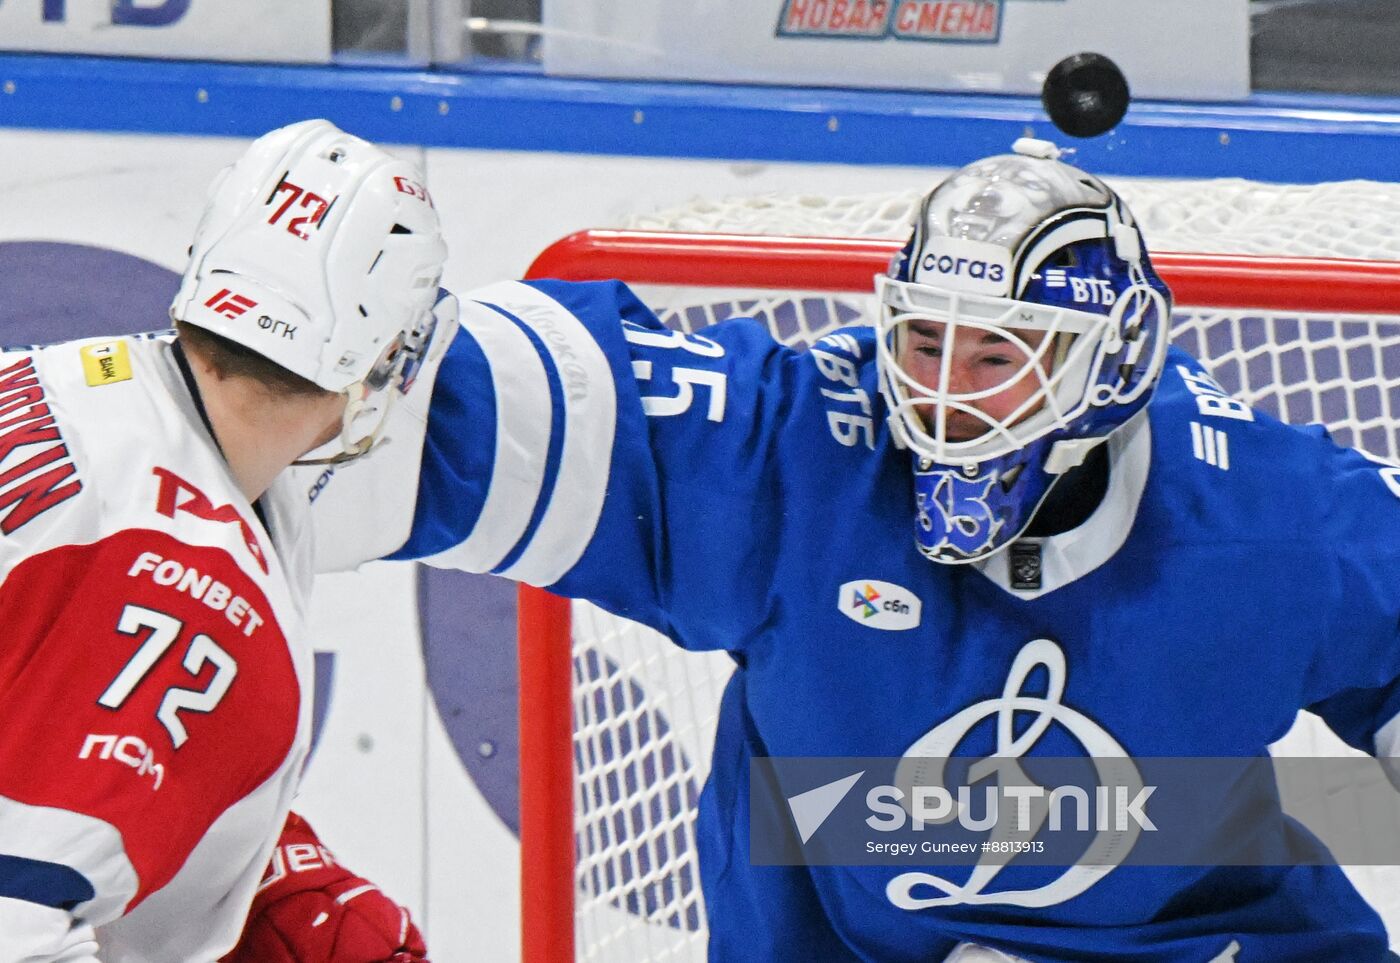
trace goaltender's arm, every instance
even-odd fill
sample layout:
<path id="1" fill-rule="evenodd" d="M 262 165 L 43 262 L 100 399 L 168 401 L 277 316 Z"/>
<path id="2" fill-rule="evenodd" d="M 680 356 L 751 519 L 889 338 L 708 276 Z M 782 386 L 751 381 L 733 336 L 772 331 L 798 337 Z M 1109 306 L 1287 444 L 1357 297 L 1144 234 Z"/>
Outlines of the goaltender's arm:
<path id="1" fill-rule="evenodd" d="M 736 648 L 768 617 L 780 526 L 793 508 L 783 453 L 820 446 L 836 459 L 874 432 L 835 437 L 822 404 L 801 401 L 829 384 L 812 355 L 835 359 L 829 352 L 799 353 L 774 341 L 762 324 L 750 319 L 728 321 L 691 336 L 668 330 L 622 283 L 507 282 L 463 296 L 461 329 L 441 357 L 433 360 L 389 429 L 390 444 L 364 461 L 307 484 L 316 499 L 317 535 L 329 548 L 319 567 L 344 568 L 373 557 L 419 559 L 431 565 L 499 575 L 588 599 L 615 613 L 651 625 L 691 649 Z M 862 350 L 853 337 L 829 345 L 830 351 Z M 378 543 L 365 545 L 365 529 L 373 529 Z"/>

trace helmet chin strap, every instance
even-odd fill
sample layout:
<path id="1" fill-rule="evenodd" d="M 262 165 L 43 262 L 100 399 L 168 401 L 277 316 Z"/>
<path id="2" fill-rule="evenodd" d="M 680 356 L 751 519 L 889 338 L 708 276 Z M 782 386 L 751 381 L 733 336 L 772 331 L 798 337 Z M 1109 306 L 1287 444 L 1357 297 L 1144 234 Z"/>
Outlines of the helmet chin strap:
<path id="1" fill-rule="evenodd" d="M 441 354 L 457 327 L 458 300 L 448 292 L 439 290 L 438 300 L 430 311 L 425 311 L 419 321 L 386 348 L 381 358 L 366 376 L 346 389 L 347 403 L 343 413 L 340 439 L 342 451 L 329 456 L 299 459 L 292 464 L 299 466 L 336 466 L 358 459 L 389 439 L 381 439 L 397 396 L 405 394 L 415 381 L 417 372 L 429 353 Z M 382 412 L 371 432 L 356 438 L 355 424 L 362 416 L 375 410 L 369 400 L 378 396 L 384 397 Z"/>
<path id="2" fill-rule="evenodd" d="M 371 392 L 363 380 L 345 390 L 350 396 L 342 416 L 342 428 L 338 436 L 343 450 L 335 454 L 318 458 L 303 458 L 291 463 L 297 466 L 336 466 L 348 463 L 366 455 L 379 443 L 397 394 L 398 376 L 378 392 Z M 365 413 L 374 411 L 368 400 L 375 394 L 384 396 L 383 410 L 377 422 L 369 433 L 355 439 L 354 423 Z"/>

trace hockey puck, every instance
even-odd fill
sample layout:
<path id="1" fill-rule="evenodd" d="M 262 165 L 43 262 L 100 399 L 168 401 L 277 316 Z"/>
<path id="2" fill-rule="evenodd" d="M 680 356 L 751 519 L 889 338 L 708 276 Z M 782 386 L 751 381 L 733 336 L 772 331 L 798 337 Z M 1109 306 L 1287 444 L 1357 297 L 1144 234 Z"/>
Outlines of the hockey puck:
<path id="1" fill-rule="evenodd" d="M 1042 88 L 1042 103 L 1050 119 L 1060 131 L 1074 137 L 1085 138 L 1097 136 L 1113 128 L 1123 118 L 1130 101 L 1130 91 L 1123 73 L 1113 61 L 1101 54 L 1085 52 L 1067 57 L 1055 65 L 1047 75 Z"/>

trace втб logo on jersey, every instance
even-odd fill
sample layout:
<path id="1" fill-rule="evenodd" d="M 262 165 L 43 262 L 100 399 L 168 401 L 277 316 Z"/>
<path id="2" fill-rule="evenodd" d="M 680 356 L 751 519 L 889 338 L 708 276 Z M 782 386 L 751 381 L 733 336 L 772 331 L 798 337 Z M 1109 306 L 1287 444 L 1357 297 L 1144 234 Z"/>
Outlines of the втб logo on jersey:
<path id="1" fill-rule="evenodd" d="M 981 701 L 949 717 L 909 746 L 897 770 L 895 781 L 897 787 L 945 786 L 945 766 L 969 734 L 987 717 L 997 717 L 996 752 L 973 766 L 968 774 L 969 781 L 995 778 L 998 787 L 1035 785 L 1017 761 L 1031 752 L 1053 723 L 1059 725 L 1078 742 L 1092 762 L 1100 786 L 1111 786 L 1128 798 L 1146 798 L 1142 776 L 1124 748 L 1096 721 L 1062 702 L 1067 680 L 1065 652 L 1052 640 L 1038 639 L 1025 644 L 1016 656 L 1000 697 Z M 962 885 L 928 872 L 906 872 L 893 878 L 886 887 L 886 897 L 898 908 L 913 911 L 943 905 L 1006 905 L 1040 908 L 1065 902 L 1090 888 L 1126 858 L 1144 827 L 1131 819 L 1099 830 L 1078 864 L 1066 869 L 1057 879 L 1033 889 L 986 892 L 986 888 L 1005 867 L 1005 860 L 984 856 Z M 1034 808 L 1028 833 L 1000 821 L 993 830 L 993 842 L 1034 840 L 1048 817 L 1047 807 Z M 1042 667 L 1047 677 L 1043 697 L 1025 693 L 1027 680 Z"/>
<path id="2" fill-rule="evenodd" d="M 838 591 L 838 606 L 841 612 L 853 620 L 869 627 L 884 630 L 898 631 L 917 627 L 921 617 L 921 600 L 907 589 L 891 583 L 875 580 L 857 580 L 842 584 Z"/>

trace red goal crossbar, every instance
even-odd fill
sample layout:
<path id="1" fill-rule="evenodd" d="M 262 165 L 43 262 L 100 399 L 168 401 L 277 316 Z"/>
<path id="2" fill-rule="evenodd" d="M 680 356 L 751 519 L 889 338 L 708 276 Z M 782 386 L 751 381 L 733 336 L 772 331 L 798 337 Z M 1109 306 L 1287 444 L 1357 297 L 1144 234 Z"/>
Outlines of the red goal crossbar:
<path id="1" fill-rule="evenodd" d="M 521 586 L 519 613 L 521 899 L 524 963 L 573 963 L 575 846 L 573 812 L 572 634 L 569 602 L 538 589 Z M 525 275 L 527 279 L 593 280 L 615 278 L 637 284 L 872 293 L 872 276 L 884 270 L 901 243 L 897 240 L 593 230 L 571 234 L 540 253 Z M 1305 258 L 1156 253 L 1152 262 L 1180 305 L 1323 314 L 1400 314 L 1400 262 Z"/>
<path id="2" fill-rule="evenodd" d="M 614 278 L 641 284 L 859 292 L 873 291 L 872 277 L 886 268 L 902 242 L 881 238 L 790 237 L 607 230 L 589 230 L 570 235 L 549 246 L 534 260 L 525 277 L 588 280 Z M 1318 313 L 1400 313 L 1400 262 L 1240 255 L 1161 253 L 1152 254 L 1153 264 L 1179 304 L 1200 307 L 1238 307 Z"/>

